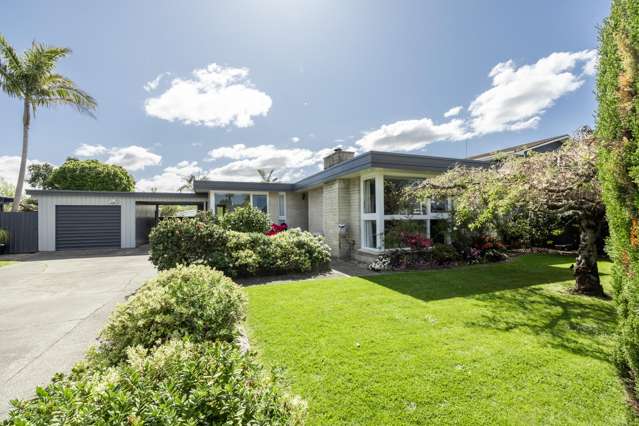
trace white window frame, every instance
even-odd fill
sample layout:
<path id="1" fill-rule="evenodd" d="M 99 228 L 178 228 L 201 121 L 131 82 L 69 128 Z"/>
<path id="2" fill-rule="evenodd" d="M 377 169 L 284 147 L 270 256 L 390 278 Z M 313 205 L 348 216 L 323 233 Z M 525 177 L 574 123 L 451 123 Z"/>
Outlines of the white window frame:
<path id="1" fill-rule="evenodd" d="M 426 220 L 426 234 L 427 238 L 431 238 L 431 220 L 444 219 L 450 219 L 451 198 L 447 200 L 449 212 L 441 212 L 435 213 L 431 212 L 431 199 L 426 199 L 426 214 L 392 214 L 386 215 L 384 211 L 384 178 L 404 178 L 408 177 L 418 179 L 423 178 L 418 176 L 397 175 L 380 171 L 360 175 L 360 225 L 361 233 L 360 250 L 376 254 L 385 251 L 384 242 L 385 220 Z M 375 213 L 364 213 L 364 181 L 373 178 L 375 181 Z M 376 220 L 376 239 L 377 247 L 374 248 L 366 247 L 366 236 L 365 221 Z M 450 236 L 446 236 L 446 241 L 450 242 Z"/>
<path id="2" fill-rule="evenodd" d="M 278 221 L 282 221 L 287 224 L 287 200 L 286 193 L 284 192 L 279 192 L 277 195 L 277 205 Z M 283 206 L 284 214 L 280 216 L 280 197 L 283 197 Z"/>
<path id="3" fill-rule="evenodd" d="M 251 191 L 245 191 L 223 190 L 217 190 L 215 191 L 209 191 L 209 208 L 212 212 L 214 216 L 216 215 L 215 202 L 215 194 L 249 194 L 250 198 L 250 205 L 253 206 L 253 195 L 266 195 L 267 202 L 266 205 L 267 210 L 266 214 L 270 216 L 269 206 L 270 202 L 269 197 L 269 192 Z"/>

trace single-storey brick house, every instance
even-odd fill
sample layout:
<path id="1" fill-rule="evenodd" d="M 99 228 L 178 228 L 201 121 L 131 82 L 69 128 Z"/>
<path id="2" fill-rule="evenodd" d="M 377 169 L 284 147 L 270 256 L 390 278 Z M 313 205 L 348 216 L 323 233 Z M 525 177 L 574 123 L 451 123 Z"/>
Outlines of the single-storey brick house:
<path id="1" fill-rule="evenodd" d="M 323 235 L 331 248 L 334 256 L 367 258 L 384 250 L 384 234 L 399 221 L 409 220 L 421 227 L 426 235 L 435 240 L 445 241 L 447 225 L 443 223 L 449 219 L 449 204 L 447 200 L 425 203 L 406 211 L 397 203 L 400 190 L 414 182 L 443 172 L 459 164 L 469 166 L 486 166 L 486 162 L 482 161 L 371 151 L 355 157 L 352 152 L 337 149 L 324 160 L 324 170 L 294 183 L 195 181 L 194 190 L 196 194 L 205 194 L 208 199 L 208 204 L 215 214 L 221 214 L 241 205 L 250 204 L 268 213 L 274 223 L 286 223 L 292 227 L 299 227 L 310 232 Z"/>
<path id="2" fill-rule="evenodd" d="M 158 218 L 160 205 L 193 205 L 200 209 L 209 209 L 216 215 L 223 214 L 241 205 L 251 205 L 262 210 L 269 215 L 273 223 L 283 223 L 324 236 L 335 256 L 360 258 L 366 260 L 388 248 L 384 238 L 393 227 L 407 220 L 434 241 L 448 241 L 449 200 L 434 200 L 408 208 L 399 203 L 398 195 L 402 189 L 416 181 L 441 173 L 457 165 L 485 167 L 499 152 L 463 159 L 372 151 L 356 156 L 351 152 L 338 149 L 325 158 L 323 170 L 294 183 L 266 182 L 244 182 L 195 180 L 193 193 L 111 192 L 28 190 L 28 194 L 38 200 L 38 247 L 40 251 L 102 247 L 133 248 L 148 241 L 148 232 Z M 515 155 L 524 155 L 528 152 L 555 149 L 566 140 L 567 135 L 521 145 L 508 150 Z"/>

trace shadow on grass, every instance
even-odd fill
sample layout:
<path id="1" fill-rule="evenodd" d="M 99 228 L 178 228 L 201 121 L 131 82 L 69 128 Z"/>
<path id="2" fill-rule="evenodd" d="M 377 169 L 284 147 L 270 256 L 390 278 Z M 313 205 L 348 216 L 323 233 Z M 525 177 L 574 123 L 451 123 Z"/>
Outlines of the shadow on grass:
<path id="1" fill-rule="evenodd" d="M 560 258 L 556 256 L 533 255 L 515 258 L 507 262 L 496 264 L 488 264 L 427 271 L 396 273 L 361 277 L 364 279 L 397 292 L 405 294 L 424 301 L 431 301 L 459 297 L 466 297 L 559 282 L 573 280 L 572 274 L 567 267 L 559 267 L 558 262 L 569 263 L 571 258 Z"/>
<path id="2" fill-rule="evenodd" d="M 531 287 L 509 292 L 497 292 L 478 295 L 472 298 L 484 303 L 485 314 L 473 321 L 467 322 L 468 326 L 484 329 L 491 329 L 505 332 L 518 331 L 533 334 L 543 339 L 545 343 L 551 347 L 571 352 L 576 354 L 609 362 L 608 343 L 615 330 L 615 310 L 612 302 L 565 293 L 559 289 L 547 289 L 540 287 Z"/>
<path id="3" fill-rule="evenodd" d="M 480 317 L 466 324 L 471 327 L 509 332 L 515 330 L 533 334 L 543 339 L 549 346 L 569 351 L 573 353 L 602 360 L 609 361 L 608 342 L 615 329 L 615 309 L 611 302 L 584 296 L 568 294 L 567 289 L 574 279 L 568 267 L 573 258 L 542 255 L 516 257 L 509 262 L 416 273 L 412 272 L 364 277 L 362 278 L 397 292 L 425 301 L 434 301 L 460 297 L 482 302 Z M 539 287 L 546 284 L 563 283 L 567 285 L 549 288 Z"/>

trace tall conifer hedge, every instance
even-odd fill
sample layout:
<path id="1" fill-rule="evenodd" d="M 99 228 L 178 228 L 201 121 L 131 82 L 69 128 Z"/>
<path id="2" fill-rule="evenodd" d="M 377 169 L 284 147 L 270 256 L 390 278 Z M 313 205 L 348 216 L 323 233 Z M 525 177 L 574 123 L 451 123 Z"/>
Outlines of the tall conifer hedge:
<path id="1" fill-rule="evenodd" d="M 619 319 L 617 348 L 615 359 L 623 374 L 639 383 L 639 140 L 639 79 L 638 75 L 639 51 L 639 0 L 613 0 L 610 16 L 605 21 L 600 32 L 600 60 L 597 84 L 598 109 L 596 131 L 600 146 L 599 153 L 599 172 L 610 230 L 608 250 L 614 262 L 614 293 Z"/>

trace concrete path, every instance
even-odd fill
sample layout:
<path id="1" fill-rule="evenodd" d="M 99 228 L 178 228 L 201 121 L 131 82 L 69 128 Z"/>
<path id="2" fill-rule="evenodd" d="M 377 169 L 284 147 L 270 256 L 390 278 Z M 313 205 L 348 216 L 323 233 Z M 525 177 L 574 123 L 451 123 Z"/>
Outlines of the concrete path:
<path id="1" fill-rule="evenodd" d="M 37 385 L 46 385 L 54 373 L 69 371 L 73 364 L 82 358 L 88 346 L 93 343 L 115 305 L 123 301 L 144 282 L 157 273 L 143 250 L 66 252 L 47 254 L 24 255 L 16 259 L 18 263 L 0 268 L 0 419 L 5 417 L 10 407 L 9 400 L 17 398 L 29 398 Z"/>

